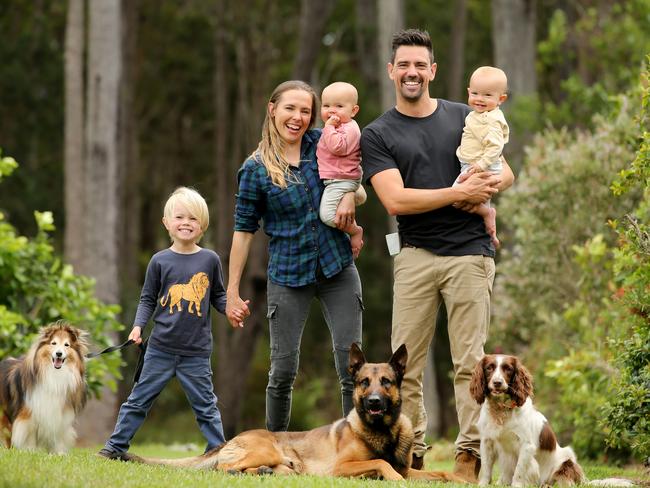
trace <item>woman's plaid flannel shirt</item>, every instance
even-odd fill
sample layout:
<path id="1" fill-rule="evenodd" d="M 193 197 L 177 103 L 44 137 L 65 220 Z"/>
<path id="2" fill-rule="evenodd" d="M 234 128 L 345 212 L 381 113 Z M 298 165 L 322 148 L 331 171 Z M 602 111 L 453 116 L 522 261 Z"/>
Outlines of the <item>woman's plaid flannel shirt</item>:
<path id="1" fill-rule="evenodd" d="M 316 282 L 318 266 L 325 277 L 330 278 L 352 263 L 351 247 L 347 234 L 322 223 L 319 217 L 319 208 L 324 186 L 319 176 L 316 158 L 316 148 L 321 133 L 320 129 L 312 129 L 303 136 L 301 150 L 301 162 L 298 169 L 292 167 L 286 190 L 273 185 L 263 164 L 257 160 L 259 156 L 248 158 L 238 172 L 239 191 L 236 198 L 235 217 L 235 231 L 254 233 L 259 227 L 259 220 L 263 220 L 265 234 L 270 235 L 269 250 L 268 277 L 274 283 L 285 286 L 298 287 Z"/>

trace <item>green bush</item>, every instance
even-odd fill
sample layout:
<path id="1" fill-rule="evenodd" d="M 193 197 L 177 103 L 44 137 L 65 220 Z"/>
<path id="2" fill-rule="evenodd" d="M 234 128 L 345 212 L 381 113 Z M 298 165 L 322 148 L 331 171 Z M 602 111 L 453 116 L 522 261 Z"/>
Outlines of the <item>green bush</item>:
<path id="1" fill-rule="evenodd" d="M 650 4 L 645 0 L 628 0 L 624 2 L 606 2 L 598 5 L 585 2 L 569 2 L 563 7 L 556 7 L 548 19 L 547 31 L 541 30 L 536 63 L 539 76 L 539 92 L 541 96 L 541 107 L 539 120 L 550 121 L 554 126 L 591 127 L 592 115 L 600 112 L 609 105 L 610 95 L 624 92 L 637 84 L 639 72 L 646 55 L 650 50 L 650 38 L 647 27 Z M 626 62 L 620 63 L 623 58 Z"/>
<path id="2" fill-rule="evenodd" d="M 557 403 L 562 415 L 556 415 L 553 422 L 555 428 L 559 428 L 566 432 L 572 432 L 571 445 L 580 457 L 600 458 L 609 462 L 627 461 L 630 453 L 628 440 L 624 438 L 615 449 L 606 449 L 606 443 L 609 430 L 603 423 L 603 409 L 609 399 L 612 378 L 615 373 L 615 369 L 612 363 L 603 357 L 603 351 L 595 351 L 588 347 L 583 350 L 572 351 L 565 357 L 559 360 L 549 362 L 546 369 L 546 376 L 556 381 L 558 394 Z"/>
<path id="3" fill-rule="evenodd" d="M 582 270 L 579 279 L 579 296 L 565 311 L 563 315 L 568 328 L 596 333 L 591 337 L 582 339 L 580 352 L 571 351 L 567 356 L 551 365 L 547 372 L 560 386 L 559 403 L 563 411 L 572 412 L 563 416 L 563 421 L 573 424 L 575 448 L 586 453 L 597 453 L 605 442 L 610 446 L 609 453 L 618 456 L 632 453 L 640 459 L 647 459 L 650 455 L 650 305 L 648 301 L 650 286 L 650 236 L 648 224 L 650 215 L 650 143 L 649 113 L 650 94 L 646 82 L 641 112 L 635 120 L 638 148 L 634 162 L 621 172 L 611 187 L 613 196 L 626 200 L 631 195 L 641 195 L 635 208 L 619 212 L 619 218 L 610 222 L 615 239 L 609 247 L 599 235 L 581 247 L 575 246 L 575 261 Z"/>
<path id="4" fill-rule="evenodd" d="M 528 148 L 526 163 L 515 187 L 500 198 L 498 206 L 500 220 L 512 230 L 514 243 L 502 252 L 494 293 L 495 315 L 490 336 L 491 346 L 521 354 L 535 374 L 536 403 L 549 417 L 563 442 L 572 442 L 579 456 L 597 457 L 604 452 L 608 429 L 602 425 L 602 408 L 607 399 L 613 372 L 613 353 L 608 341 L 615 327 L 602 310 L 610 310 L 615 287 L 611 280 L 614 267 L 612 249 L 618 237 L 608 222 L 633 209 L 639 203 L 640 193 L 637 188 L 620 197 L 611 193 L 610 186 L 616 176 L 634 157 L 638 131 L 638 92 L 615 98 L 616 104 L 609 116 L 594 116 L 593 130 L 588 132 L 548 129 L 536 137 L 532 146 Z M 625 440 L 607 456 L 626 455 Z"/>
<path id="5" fill-rule="evenodd" d="M 582 273 L 578 280 L 579 298 L 565 309 L 563 317 L 567 329 L 579 333 L 575 346 L 561 359 L 547 362 L 545 376 L 557 384 L 557 404 L 562 413 L 555 422 L 555 426 L 564 432 L 573 432 L 571 443 L 575 450 L 582 455 L 594 458 L 605 457 L 610 461 L 626 461 L 630 453 L 628 442 L 623 441 L 614 449 L 605 449 L 609 428 L 603 424 L 603 409 L 610 397 L 612 380 L 616 375 L 614 355 L 609 339 L 614 332 L 614 318 L 612 308 L 612 296 L 615 290 L 612 281 L 613 255 L 600 233 L 582 246 L 573 246 L 575 260 Z"/>
<path id="6" fill-rule="evenodd" d="M 641 459 L 650 459 L 650 241 L 650 69 L 645 72 L 642 111 L 637 122 L 640 128 L 639 147 L 632 165 L 622 172 L 613 186 L 614 193 L 623 196 L 636 191 L 642 192 L 643 196 L 635 210 L 625 216 L 623 222 L 612 223 L 618 235 L 618 247 L 614 253 L 613 269 L 618 289 L 614 310 L 617 315 L 616 330 L 616 339 L 613 344 L 617 357 L 616 363 L 621 371 L 615 382 L 613 392 L 607 405 L 606 425 L 611 429 L 608 442 L 618 448 L 625 439 L 629 439 L 633 452 Z"/>
<path id="7" fill-rule="evenodd" d="M 55 253 L 47 232 L 54 231 L 53 218 L 51 212 L 34 212 L 38 230 L 36 236 L 32 238 L 18 235 L 15 228 L 5 220 L 4 215 L 0 212 L 0 359 L 25 353 L 41 328 L 51 322 L 61 319 L 88 331 L 95 348 L 102 348 L 109 344 L 109 333 L 122 329 L 116 318 L 120 308 L 116 305 L 105 305 L 94 296 L 94 280 L 74 273 L 72 267 L 63 263 Z M 91 392 L 96 394 L 104 383 L 116 389 L 115 378 L 119 378 L 120 355 L 108 354 L 87 362 L 87 378 Z M 18 166 L 12 158 L 2 158 L 0 153 L 0 181 Z"/>
<path id="8" fill-rule="evenodd" d="M 619 97 L 616 109 L 608 119 L 597 115 L 593 132 L 570 132 L 565 129 L 548 129 L 536 137 L 527 151 L 525 165 L 514 187 L 500 197 L 497 208 L 500 221 L 510 230 L 511 238 L 501 252 L 494 296 L 495 320 L 490 334 L 492 345 L 519 351 L 532 348 L 529 355 L 534 369 L 543 365 L 548 358 L 546 354 L 538 355 L 538 351 L 550 351 L 552 359 L 561 357 L 583 338 L 593 332 L 576 329 L 568 330 L 563 314 L 568 305 L 576 301 L 584 291 L 594 286 L 583 286 L 582 269 L 576 253 L 588 240 L 599 234 L 605 246 L 610 247 L 616 240 L 616 235 L 606 222 L 635 207 L 639 194 L 632 191 L 623 198 L 615 197 L 609 188 L 616 175 L 633 159 L 638 127 L 635 117 L 638 110 L 633 95 Z M 604 266 L 601 275 L 590 278 L 599 289 L 610 275 Z"/>

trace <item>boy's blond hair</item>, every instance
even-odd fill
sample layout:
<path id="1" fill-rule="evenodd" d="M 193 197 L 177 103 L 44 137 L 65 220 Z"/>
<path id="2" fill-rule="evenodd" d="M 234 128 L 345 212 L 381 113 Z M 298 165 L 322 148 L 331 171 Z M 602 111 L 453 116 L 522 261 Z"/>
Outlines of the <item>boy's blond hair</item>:
<path id="1" fill-rule="evenodd" d="M 180 203 L 185 206 L 191 215 L 197 219 L 203 233 L 209 227 L 209 213 L 206 201 L 196 190 L 188 187 L 179 187 L 172 193 L 165 204 L 164 211 L 164 218 L 168 219 L 172 218 L 176 203 Z"/>

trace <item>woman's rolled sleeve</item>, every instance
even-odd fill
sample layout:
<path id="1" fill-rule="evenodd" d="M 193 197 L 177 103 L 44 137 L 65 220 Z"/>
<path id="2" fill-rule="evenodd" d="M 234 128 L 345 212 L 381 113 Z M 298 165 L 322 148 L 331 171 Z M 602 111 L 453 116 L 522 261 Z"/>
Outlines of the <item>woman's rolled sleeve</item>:
<path id="1" fill-rule="evenodd" d="M 238 177 L 239 189 L 236 197 L 234 230 L 255 233 L 259 228 L 259 222 L 263 213 L 263 197 L 260 186 L 259 173 L 257 166 L 254 162 L 247 160 L 238 172 Z"/>

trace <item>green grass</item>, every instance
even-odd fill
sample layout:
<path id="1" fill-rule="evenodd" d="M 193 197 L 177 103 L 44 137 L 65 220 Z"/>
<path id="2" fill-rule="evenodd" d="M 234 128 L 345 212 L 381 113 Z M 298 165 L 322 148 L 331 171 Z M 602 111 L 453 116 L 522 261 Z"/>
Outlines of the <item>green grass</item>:
<path id="1" fill-rule="evenodd" d="M 0 487 L 39 488 L 49 486 L 58 488 L 73 487 L 95 487 L 99 488 L 128 487 L 165 487 L 184 488 L 225 486 L 230 487 L 300 488 L 340 487 L 422 486 L 420 482 L 403 482 L 395 483 L 383 481 L 324 478 L 309 476 L 269 476 L 227 475 L 216 472 L 141 465 L 103 459 L 95 456 L 99 446 L 94 449 L 74 449 L 68 455 L 62 456 L 0 448 Z M 650 484 L 650 476 L 641 467 L 625 468 L 585 464 L 584 468 L 589 478 L 623 477 Z M 143 444 L 133 446 L 132 452 L 150 457 L 182 457 L 200 454 L 199 450 L 155 444 Z M 427 469 L 451 470 L 454 462 L 448 456 L 450 449 L 446 446 L 435 450 L 425 457 Z M 462 485 L 445 484 L 446 488 L 457 488 Z"/>

